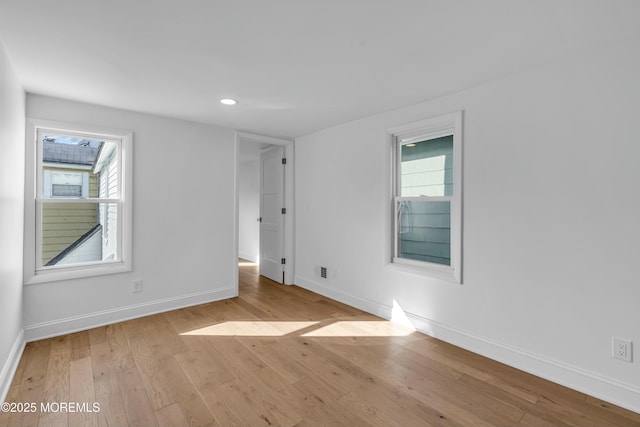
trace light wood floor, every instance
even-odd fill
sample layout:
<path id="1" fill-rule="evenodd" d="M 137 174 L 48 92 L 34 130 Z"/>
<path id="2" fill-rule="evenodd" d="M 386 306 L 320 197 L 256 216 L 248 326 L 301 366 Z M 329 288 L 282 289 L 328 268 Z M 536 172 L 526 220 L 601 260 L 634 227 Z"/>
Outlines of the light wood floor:
<path id="1" fill-rule="evenodd" d="M 289 288 L 258 277 L 254 266 L 243 266 L 240 273 L 240 297 L 152 316 L 27 344 L 6 402 L 36 403 L 38 411 L 30 413 L 0 414 L 0 426 L 267 426 L 495 426 L 640 426 L 640 415 L 540 379 L 412 331 L 294 286 Z M 54 402 L 99 403 L 100 412 L 42 413 L 40 405 Z"/>

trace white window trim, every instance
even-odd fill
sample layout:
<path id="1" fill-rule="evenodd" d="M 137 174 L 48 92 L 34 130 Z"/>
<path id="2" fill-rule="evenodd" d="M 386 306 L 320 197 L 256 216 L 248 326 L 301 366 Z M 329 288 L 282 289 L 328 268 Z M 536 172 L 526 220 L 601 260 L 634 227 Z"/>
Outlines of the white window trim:
<path id="1" fill-rule="evenodd" d="M 428 276 L 456 283 L 462 284 L 462 159 L 463 143 L 462 134 L 463 110 L 450 113 L 390 128 L 387 130 L 391 137 L 392 152 L 392 181 L 390 202 L 391 206 L 391 254 L 389 268 L 410 273 Z M 453 155 L 454 177 L 453 196 L 439 198 L 429 197 L 428 200 L 435 201 L 439 199 L 451 201 L 451 265 L 449 266 L 423 261 L 395 257 L 397 250 L 397 235 L 396 204 L 399 197 L 399 182 L 397 166 L 400 146 L 418 140 L 431 139 L 448 135 L 453 135 Z"/>
<path id="2" fill-rule="evenodd" d="M 24 283 L 28 285 L 126 272 L 132 269 L 132 167 L 132 147 L 133 133 L 129 131 L 101 127 L 28 118 L 26 133 L 25 198 L 25 224 Z M 41 227 L 37 210 L 36 195 L 43 194 L 42 181 L 35 178 L 41 164 L 42 154 L 36 151 L 41 149 L 41 144 L 37 144 L 37 136 L 40 129 L 62 134 L 82 135 L 94 139 L 105 139 L 119 141 L 121 161 L 118 165 L 121 182 L 119 200 L 119 237 L 121 244 L 121 260 L 77 264 L 66 266 L 52 266 L 45 269 L 38 268 L 37 260 L 40 253 L 40 243 L 37 238 L 37 227 Z M 76 203 L 83 200 L 61 199 L 55 202 Z M 113 202 L 109 198 L 103 201 Z M 98 202 L 103 199 L 93 199 Z"/>

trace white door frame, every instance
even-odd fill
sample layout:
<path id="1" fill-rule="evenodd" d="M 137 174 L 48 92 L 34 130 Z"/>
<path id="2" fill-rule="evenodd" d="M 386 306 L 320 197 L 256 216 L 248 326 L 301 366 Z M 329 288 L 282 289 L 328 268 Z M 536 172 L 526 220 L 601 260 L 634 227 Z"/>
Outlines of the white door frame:
<path id="1" fill-rule="evenodd" d="M 242 132 L 236 132 L 235 143 L 235 156 L 236 162 L 234 182 L 235 197 L 234 216 L 234 231 L 235 239 L 233 251 L 235 268 L 234 271 L 234 283 L 236 296 L 238 293 L 238 263 L 239 231 L 239 154 L 239 146 L 243 143 L 265 143 L 284 147 L 286 161 L 285 174 L 285 179 L 284 200 L 286 211 L 284 222 L 284 256 L 286 261 L 284 267 L 284 284 L 289 285 L 293 284 L 294 271 L 294 213 L 294 141 L 290 140 Z"/>

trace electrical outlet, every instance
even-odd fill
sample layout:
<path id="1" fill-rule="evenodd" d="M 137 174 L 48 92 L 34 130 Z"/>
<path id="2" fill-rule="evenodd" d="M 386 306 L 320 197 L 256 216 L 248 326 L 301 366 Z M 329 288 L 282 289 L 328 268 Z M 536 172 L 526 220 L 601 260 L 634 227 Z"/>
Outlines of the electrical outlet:
<path id="1" fill-rule="evenodd" d="M 132 292 L 135 293 L 139 293 L 143 291 L 143 284 L 141 279 L 137 279 L 139 280 L 134 280 L 132 283 Z"/>
<path id="2" fill-rule="evenodd" d="M 612 342 L 612 355 L 614 358 L 628 362 L 632 362 L 632 342 L 629 340 L 617 337 L 613 337 Z"/>

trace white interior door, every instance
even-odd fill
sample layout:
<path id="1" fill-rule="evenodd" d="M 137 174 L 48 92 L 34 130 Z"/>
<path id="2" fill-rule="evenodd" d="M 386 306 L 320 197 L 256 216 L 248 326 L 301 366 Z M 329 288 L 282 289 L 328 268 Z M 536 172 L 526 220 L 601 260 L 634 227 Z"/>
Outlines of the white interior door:
<path id="1" fill-rule="evenodd" d="M 274 147 L 261 154 L 260 229 L 260 262 L 259 266 L 260 274 L 279 283 L 284 283 L 284 266 L 282 262 L 284 258 L 284 171 L 285 165 L 283 165 L 284 147 Z"/>

